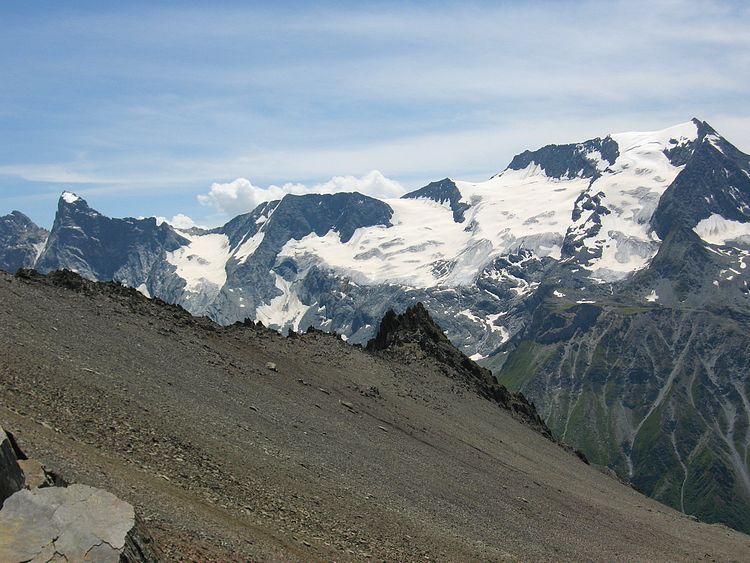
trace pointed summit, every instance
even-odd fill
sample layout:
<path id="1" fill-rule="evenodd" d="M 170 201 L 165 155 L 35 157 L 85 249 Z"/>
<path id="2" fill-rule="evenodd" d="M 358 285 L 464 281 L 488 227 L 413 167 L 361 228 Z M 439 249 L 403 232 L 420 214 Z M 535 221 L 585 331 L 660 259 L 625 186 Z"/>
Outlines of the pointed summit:
<path id="1" fill-rule="evenodd" d="M 426 186 L 417 190 L 408 193 L 402 196 L 402 199 L 429 199 L 443 205 L 447 203 L 452 211 L 454 220 L 457 224 L 464 221 L 464 213 L 470 207 L 468 203 L 462 201 L 462 195 L 458 189 L 454 181 L 449 178 L 444 178 L 443 180 L 432 182 Z"/>
<path id="2" fill-rule="evenodd" d="M 73 204 L 79 201 L 83 201 L 79 196 L 72 192 L 68 191 L 63 191 L 60 198 L 60 200 L 68 204 Z"/>

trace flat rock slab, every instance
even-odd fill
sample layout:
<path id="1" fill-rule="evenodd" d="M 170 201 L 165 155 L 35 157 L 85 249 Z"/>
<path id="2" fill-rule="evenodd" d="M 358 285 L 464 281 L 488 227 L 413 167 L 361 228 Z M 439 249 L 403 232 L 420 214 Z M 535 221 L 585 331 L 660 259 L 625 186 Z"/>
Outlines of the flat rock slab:
<path id="1" fill-rule="evenodd" d="M 61 560 L 78 561 L 118 562 L 125 546 L 128 535 L 135 526 L 135 514 L 132 506 L 106 491 L 83 485 L 72 485 L 66 488 L 54 487 L 18 491 L 6 500 L 0 515 L 0 562 L 27 562 L 38 563 Z"/>

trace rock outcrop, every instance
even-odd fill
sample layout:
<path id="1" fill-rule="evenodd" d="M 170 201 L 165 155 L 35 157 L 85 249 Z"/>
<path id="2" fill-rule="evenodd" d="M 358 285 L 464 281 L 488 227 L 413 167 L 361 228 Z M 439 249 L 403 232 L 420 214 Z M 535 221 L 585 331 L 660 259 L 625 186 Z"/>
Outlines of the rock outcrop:
<path id="1" fill-rule="evenodd" d="M 0 427 L 0 499 L 2 508 L 0 512 L 0 559 L 3 563 L 79 561 L 151 563 L 159 560 L 150 537 L 136 517 L 133 506 L 104 490 L 84 485 L 52 486 L 54 479 L 36 460 L 17 459 L 24 456 Z"/>
<path id="2" fill-rule="evenodd" d="M 533 406 L 522 394 L 510 392 L 506 387 L 497 383 L 491 371 L 478 365 L 454 346 L 442 330 L 433 320 L 424 305 L 420 302 L 406 310 L 403 314 L 397 315 L 393 310 L 389 310 L 381 322 L 379 330 L 375 338 L 368 342 L 366 349 L 372 352 L 388 350 L 398 354 L 409 355 L 414 346 L 446 368 L 451 373 L 474 386 L 479 394 L 510 411 L 521 421 L 534 428 L 552 440 L 552 434 Z"/>
<path id="3" fill-rule="evenodd" d="M 6 499 L 24 487 L 24 477 L 21 468 L 17 462 L 17 456 L 10 437 L 6 434 L 0 425 L 0 507 L 1 509 Z"/>

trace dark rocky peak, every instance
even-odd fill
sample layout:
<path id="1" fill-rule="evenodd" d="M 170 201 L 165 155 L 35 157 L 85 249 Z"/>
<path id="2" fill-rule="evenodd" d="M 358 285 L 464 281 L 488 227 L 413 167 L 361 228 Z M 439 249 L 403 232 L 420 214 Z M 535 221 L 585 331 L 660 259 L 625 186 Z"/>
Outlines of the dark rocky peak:
<path id="1" fill-rule="evenodd" d="M 20 268 L 33 266 L 49 235 L 48 231 L 39 227 L 25 215 L 18 211 L 14 211 L 9 214 L 0 218 L 0 269 L 10 272 L 14 272 Z"/>
<path id="2" fill-rule="evenodd" d="M 161 258 L 165 252 L 175 250 L 189 241 L 181 236 L 167 223 L 158 224 L 155 218 L 136 219 L 132 218 L 116 219 L 110 218 L 89 207 L 86 201 L 70 192 L 63 192 L 58 204 L 58 209 L 49 239 L 36 267 L 43 272 L 66 268 L 78 272 L 91 279 L 114 280 L 118 271 L 130 263 L 142 265 Z"/>
<path id="3" fill-rule="evenodd" d="M 431 183 L 424 187 L 406 194 L 402 196 L 402 199 L 429 199 L 437 202 L 441 204 L 448 202 L 453 213 L 454 222 L 460 223 L 464 221 L 464 212 L 471 206 L 464 202 L 460 202 L 462 196 L 455 183 L 450 178 L 445 179 Z"/>
<path id="4" fill-rule="evenodd" d="M 88 203 L 82 198 L 76 194 L 72 192 L 68 191 L 63 191 L 58 201 L 58 209 L 61 209 L 65 207 L 71 207 L 84 209 L 85 208 L 89 208 Z"/>
<path id="5" fill-rule="evenodd" d="M 673 138 L 668 141 L 668 145 L 663 152 L 674 166 L 682 166 L 686 164 L 699 146 L 705 142 L 715 142 L 720 139 L 724 142 L 726 142 L 707 122 L 694 118 L 690 121 L 696 126 L 697 131 L 696 138 L 691 140 Z"/>
<path id="6" fill-rule="evenodd" d="M 440 327 L 434 322 L 423 304 L 420 302 L 406 310 L 403 314 L 396 314 L 393 310 L 389 310 L 381 321 L 379 330 L 375 338 L 367 344 L 367 350 L 378 351 L 396 347 L 406 344 L 417 343 L 423 349 L 438 347 L 445 345 L 452 346 Z"/>
<path id="7" fill-rule="evenodd" d="M 319 236 L 324 236 L 332 230 L 338 233 L 342 242 L 348 242 L 357 228 L 379 225 L 391 226 L 392 209 L 386 204 L 376 199 L 357 193 L 287 195 L 279 202 L 271 202 L 262 210 L 256 209 L 249 219 L 245 216 L 243 228 L 248 229 L 248 222 L 252 222 L 252 216 L 258 212 L 257 218 L 263 213 L 268 217 L 258 229 L 262 229 L 264 233 L 263 239 L 252 257 L 242 264 L 239 269 L 255 270 L 268 272 L 275 262 L 277 255 L 288 241 L 294 239 L 298 240 L 313 233 Z"/>
<path id="8" fill-rule="evenodd" d="M 728 159 L 734 162 L 745 169 L 750 161 L 750 157 L 738 149 L 706 122 L 693 119 L 698 129 L 698 135 L 697 139 L 701 145 L 705 145 L 722 154 Z"/>
<path id="9" fill-rule="evenodd" d="M 693 143 L 689 143 L 672 155 L 673 161 L 685 166 L 662 196 L 651 221 L 657 235 L 663 240 L 673 228 L 693 228 L 702 220 L 716 214 L 733 221 L 750 222 L 750 156 L 741 152 L 706 123 L 694 120 L 698 129 L 698 137 Z"/>
<path id="10" fill-rule="evenodd" d="M 342 242 L 348 242 L 357 228 L 379 225 L 391 226 L 392 209 L 386 204 L 378 200 L 356 192 L 349 193 L 293 195 L 287 195 L 277 205 L 266 229 L 267 236 L 272 230 L 281 230 L 288 234 L 289 238 L 300 239 L 312 233 L 322 237 L 332 230 L 338 233 Z"/>
<path id="11" fill-rule="evenodd" d="M 444 367 L 455 376 L 473 386 L 480 395 L 508 410 L 522 421 L 552 440 L 552 434 L 538 414 L 533 404 L 529 403 L 522 394 L 509 392 L 507 388 L 497 383 L 490 370 L 480 366 L 453 346 L 442 330 L 433 320 L 425 307 L 420 302 L 398 315 L 393 310 L 389 310 L 382 320 L 376 337 L 368 342 L 366 349 L 372 352 L 387 351 L 408 356 L 415 347 Z"/>
<path id="12" fill-rule="evenodd" d="M 23 213 L 17 210 L 14 210 L 8 215 L 0 217 L 0 225 L 4 228 L 13 228 L 19 230 L 33 230 L 40 229 L 46 232 L 46 230 L 40 228 L 27 216 Z"/>
<path id="13" fill-rule="evenodd" d="M 545 172 L 547 176 L 558 179 L 578 177 L 585 178 L 595 178 L 599 173 L 596 164 L 597 160 L 594 156 L 595 152 L 605 161 L 612 165 L 619 155 L 619 148 L 617 144 L 610 136 L 603 138 L 597 138 L 576 144 L 554 145 L 548 145 L 534 151 L 527 151 L 515 156 L 507 168 L 511 170 L 523 170 L 533 163 L 539 165 Z"/>

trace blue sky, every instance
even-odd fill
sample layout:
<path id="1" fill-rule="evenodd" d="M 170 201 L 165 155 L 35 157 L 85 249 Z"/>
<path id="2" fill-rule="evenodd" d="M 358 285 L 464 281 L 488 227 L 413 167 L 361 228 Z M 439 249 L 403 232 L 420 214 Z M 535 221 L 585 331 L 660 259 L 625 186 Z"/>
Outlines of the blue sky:
<path id="1" fill-rule="evenodd" d="M 504 168 L 516 152 L 550 143 L 578 141 L 616 131 L 658 129 L 699 116 L 743 150 L 750 151 L 750 10 L 745 2 L 667 0 L 655 2 L 364 2 L 360 3 L 140 2 L 45 2 L 4 0 L 0 8 L 0 215 L 19 208 L 45 227 L 51 225 L 59 193 L 66 188 L 80 194 L 102 212 L 116 216 L 188 214 L 201 224 L 215 224 L 275 193 L 358 189 L 377 195 L 394 195 L 443 176 L 481 180 Z"/>

